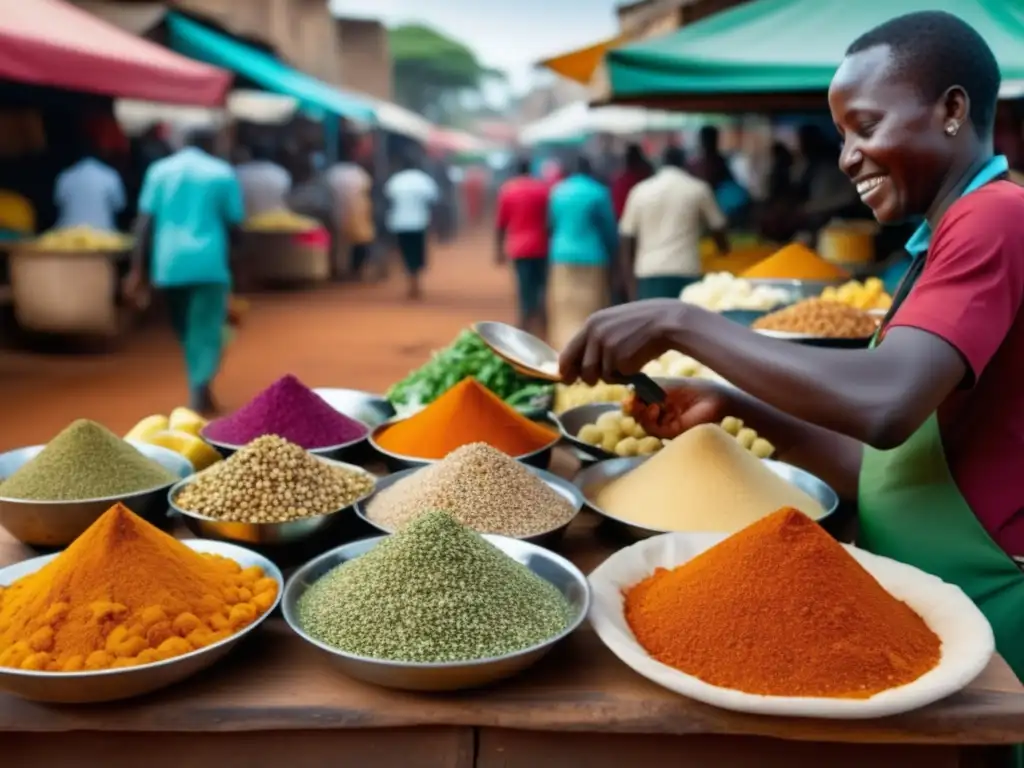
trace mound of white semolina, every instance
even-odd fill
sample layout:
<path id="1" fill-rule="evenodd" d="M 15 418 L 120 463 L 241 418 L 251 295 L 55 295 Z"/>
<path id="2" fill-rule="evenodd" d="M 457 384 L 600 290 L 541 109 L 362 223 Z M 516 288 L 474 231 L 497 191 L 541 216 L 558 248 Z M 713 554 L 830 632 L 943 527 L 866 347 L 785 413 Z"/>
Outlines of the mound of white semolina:
<path id="1" fill-rule="evenodd" d="M 817 500 L 780 477 L 717 425 L 702 425 L 689 430 L 670 442 L 666 447 L 629 473 L 612 481 L 598 492 L 596 502 L 603 511 L 610 515 L 646 528 L 664 531 L 734 533 L 783 507 L 793 507 L 816 520 L 825 514 Z"/>

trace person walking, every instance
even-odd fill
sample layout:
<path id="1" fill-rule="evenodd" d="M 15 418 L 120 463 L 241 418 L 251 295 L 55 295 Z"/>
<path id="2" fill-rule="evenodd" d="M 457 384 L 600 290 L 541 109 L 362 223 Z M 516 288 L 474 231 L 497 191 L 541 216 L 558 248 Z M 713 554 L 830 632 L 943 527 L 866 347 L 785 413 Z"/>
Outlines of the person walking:
<path id="1" fill-rule="evenodd" d="M 622 167 L 614 177 L 611 186 L 611 191 L 616 218 L 621 220 L 629 194 L 640 183 L 651 177 L 653 169 L 643 152 L 642 148 L 637 144 L 630 144 L 626 150 Z"/>
<path id="2" fill-rule="evenodd" d="M 516 163 L 517 175 L 505 182 L 498 192 L 496 216 L 497 240 L 496 244 L 497 260 L 500 265 L 511 259 L 516 277 L 519 319 L 519 327 L 543 338 L 547 329 L 545 299 L 548 271 L 548 211 L 550 187 L 546 182 L 531 175 L 531 162 L 529 158 L 523 158 Z"/>
<path id="3" fill-rule="evenodd" d="M 574 173 L 553 188 L 549 206 L 549 218 L 551 234 L 549 249 L 550 271 L 548 298 L 549 338 L 553 348 L 560 349 L 580 330 L 591 314 L 609 305 L 609 271 L 614 259 L 618 241 L 615 216 L 610 191 L 593 177 L 591 164 L 585 156 L 576 161 Z"/>
<path id="4" fill-rule="evenodd" d="M 440 199 L 440 190 L 435 181 L 422 170 L 413 155 L 403 157 L 402 168 L 385 183 L 384 193 L 389 204 L 387 220 L 388 229 L 394 235 L 409 279 L 408 294 L 409 299 L 418 299 L 422 295 L 420 275 L 427 264 L 427 250 L 428 236 L 434 209 Z"/>
<path id="5" fill-rule="evenodd" d="M 56 180 L 54 191 L 54 202 L 58 211 L 57 228 L 88 227 L 103 231 L 117 231 L 116 217 L 126 206 L 126 197 L 124 185 L 120 176 L 114 168 L 102 161 L 94 150 L 83 146 L 79 153 L 79 160 L 60 174 Z"/>
<path id="6" fill-rule="evenodd" d="M 716 202 L 712 186 L 685 171 L 685 154 L 680 147 L 668 147 L 665 152 L 661 169 L 651 178 L 638 184 L 629 195 L 619 227 L 621 235 L 619 270 L 629 299 L 678 298 L 684 287 L 701 279 L 700 239 L 703 229 L 709 229 L 721 255 L 729 253 L 729 244 L 726 232 L 726 219 Z"/>
<path id="7" fill-rule="evenodd" d="M 150 285 L 160 289 L 166 298 L 171 322 L 184 354 L 190 395 L 190 407 L 197 412 L 211 414 L 216 410 L 210 387 L 220 367 L 227 322 L 231 279 L 229 261 L 230 243 L 235 240 L 245 213 L 241 188 L 232 166 L 216 156 L 218 133 L 203 129 L 189 135 L 186 148 L 152 165 L 146 174 L 139 202 L 139 214 L 131 269 L 125 283 L 125 293 L 143 307 L 147 303 Z"/>
<path id="8" fill-rule="evenodd" d="M 347 158 L 328 169 L 326 179 L 333 191 L 339 224 L 339 235 L 349 250 L 348 269 L 352 277 L 361 280 L 363 268 L 369 260 L 376 235 L 371 195 L 372 191 L 372 179 L 369 173 L 356 162 Z"/>

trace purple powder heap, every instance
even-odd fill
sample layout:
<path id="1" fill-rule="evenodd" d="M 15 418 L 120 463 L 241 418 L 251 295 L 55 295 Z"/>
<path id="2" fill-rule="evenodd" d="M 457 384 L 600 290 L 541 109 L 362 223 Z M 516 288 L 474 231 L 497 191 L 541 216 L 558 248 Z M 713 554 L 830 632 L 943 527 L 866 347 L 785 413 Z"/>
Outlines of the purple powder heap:
<path id="1" fill-rule="evenodd" d="M 204 435 L 213 440 L 231 445 L 242 446 L 261 436 L 271 434 L 279 436 L 306 449 L 315 449 L 344 444 L 364 437 L 369 431 L 366 425 L 338 412 L 290 373 L 275 382 L 232 415 L 211 422 L 204 430 Z"/>

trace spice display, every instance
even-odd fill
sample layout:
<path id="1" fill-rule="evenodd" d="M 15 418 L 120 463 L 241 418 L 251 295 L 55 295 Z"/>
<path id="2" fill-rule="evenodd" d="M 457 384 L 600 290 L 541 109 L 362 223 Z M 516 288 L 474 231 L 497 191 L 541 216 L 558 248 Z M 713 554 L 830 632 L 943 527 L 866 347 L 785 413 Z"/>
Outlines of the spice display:
<path id="1" fill-rule="evenodd" d="M 838 302 L 811 298 L 757 319 L 752 325 L 753 329 L 803 334 L 826 338 L 861 338 L 870 337 L 877 328 L 878 320 L 862 310 Z"/>
<path id="2" fill-rule="evenodd" d="M 701 425 L 686 431 L 637 468 L 605 485 L 596 494 L 596 504 L 608 514 L 646 528 L 661 531 L 697 531 L 733 533 L 784 506 L 796 508 L 816 519 L 824 514 L 820 504 L 808 494 L 785 481 L 718 425 Z"/>
<path id="3" fill-rule="evenodd" d="M 198 553 L 137 517 L 124 507 L 116 504 L 88 528 L 71 546 L 43 568 L 0 589 L 0 666 L 42 671 L 71 672 L 136 666 L 169 659 L 217 643 L 254 622 L 274 605 L 279 584 L 256 567 L 242 568 L 231 559 Z"/>
<path id="4" fill-rule="evenodd" d="M 836 301 L 861 310 L 888 310 L 892 304 L 892 297 L 885 291 L 883 282 L 878 277 L 870 277 L 862 283 L 854 280 L 837 287 L 829 286 L 824 289 L 820 297 L 824 301 Z"/>
<path id="5" fill-rule="evenodd" d="M 827 261 L 810 249 L 799 243 L 791 243 L 743 272 L 741 276 L 747 279 L 786 279 L 809 280 L 832 280 L 849 277 L 849 273 L 840 267 Z"/>
<path id="6" fill-rule="evenodd" d="M 41 452 L 0 483 L 0 497 L 36 501 L 72 501 L 103 498 L 131 494 L 168 485 L 176 481 L 177 477 L 101 425 L 92 421 L 81 419 L 74 422 L 53 438 Z"/>
<path id="7" fill-rule="evenodd" d="M 680 296 L 681 301 L 717 312 L 736 310 L 771 310 L 794 299 L 791 292 L 783 288 L 755 284 L 726 272 L 715 272 L 707 275 L 700 281 L 684 288 Z"/>
<path id="8" fill-rule="evenodd" d="M 711 684 L 759 695 L 866 699 L 883 691 L 913 682 L 939 663 L 942 642 L 913 609 L 889 594 L 846 550 L 810 519 L 796 510 L 782 509 L 672 570 L 660 569 L 624 593 L 624 612 L 634 636 L 653 658 Z"/>
<path id="9" fill-rule="evenodd" d="M 175 452 L 187 459 L 196 471 L 201 471 L 222 459 L 221 454 L 198 436 L 208 421 L 189 409 L 181 407 L 173 409 L 169 417 L 161 414 L 148 416 L 139 421 L 125 436 L 125 440 L 133 440 L 166 448 Z"/>
<path id="10" fill-rule="evenodd" d="M 441 459 L 459 447 L 477 442 L 484 442 L 514 457 L 534 452 L 552 444 L 558 437 L 553 431 L 524 417 L 472 378 L 467 378 L 449 390 L 425 409 L 388 427 L 377 435 L 376 442 L 382 449 L 401 455 L 425 459 Z"/>
<path id="11" fill-rule="evenodd" d="M 414 408 L 431 403 L 467 377 L 473 377 L 481 384 L 513 407 L 546 409 L 551 403 L 552 385 L 522 376 L 492 351 L 474 331 L 465 330 L 447 347 L 434 353 L 430 360 L 390 388 L 385 395 L 398 409 Z"/>
<path id="12" fill-rule="evenodd" d="M 320 225 L 315 219 L 301 215 L 286 209 L 274 209 L 252 216 L 245 221 L 244 226 L 246 230 L 258 232 L 301 233 L 317 229 Z"/>
<path id="13" fill-rule="evenodd" d="M 342 651 L 362 657 L 421 663 L 455 662 L 502 656 L 535 646 L 563 632 L 570 622 L 570 607 L 559 590 L 442 511 L 431 511 L 419 517 L 399 532 L 380 541 L 369 553 L 343 564 L 318 580 L 298 602 L 299 625 L 311 636 Z"/>
<path id="14" fill-rule="evenodd" d="M 646 364 L 643 368 L 643 372 L 652 377 L 689 377 L 722 381 L 720 376 L 693 358 L 671 349 L 658 358 Z"/>
<path id="15" fill-rule="evenodd" d="M 586 385 L 580 381 L 571 385 L 557 384 L 555 391 L 553 411 L 557 414 L 563 413 L 573 408 L 589 404 L 613 402 L 618 403 L 623 401 L 628 396 L 630 389 L 625 385 L 600 382 L 593 386 Z"/>
<path id="16" fill-rule="evenodd" d="M 370 474 L 320 460 L 299 447 L 275 435 L 268 435 L 259 438 L 198 476 L 178 493 L 173 501 L 179 508 L 224 521 L 259 523 L 276 523 L 331 513 L 348 506 L 372 492 L 375 482 Z"/>
<path id="17" fill-rule="evenodd" d="M 132 248 L 134 238 L 115 232 L 109 232 L 84 225 L 51 230 L 42 234 L 30 244 L 32 250 L 58 252 L 97 252 L 122 251 Z"/>
<path id="18" fill-rule="evenodd" d="M 578 431 L 577 439 L 622 457 L 650 455 L 659 451 L 672 440 L 684 431 L 678 421 L 680 412 L 687 410 L 673 401 L 679 399 L 678 390 L 669 390 L 667 403 L 659 406 L 648 405 L 631 395 L 621 410 L 608 412 L 601 415 L 594 424 L 585 425 Z M 725 417 L 719 426 L 736 439 L 742 447 L 758 458 L 768 458 L 774 453 L 775 447 L 736 417 Z M 644 425 L 651 428 L 652 436 Z"/>
<path id="19" fill-rule="evenodd" d="M 458 522 L 479 532 L 518 537 L 527 537 L 547 532 L 566 524 L 576 514 L 573 505 L 524 466 L 496 449 L 484 443 L 475 443 L 458 448 L 442 461 L 419 470 L 382 491 L 370 501 L 367 511 L 369 519 L 390 531 L 398 530 L 427 511 L 441 509 L 450 513 Z"/>
<path id="20" fill-rule="evenodd" d="M 216 441 L 232 445 L 243 445 L 263 435 L 277 435 L 305 449 L 317 449 L 348 443 L 364 437 L 369 429 L 363 424 L 337 411 L 292 375 L 286 375 L 269 386 L 247 404 L 230 416 L 213 421 L 204 430 L 204 436 Z"/>

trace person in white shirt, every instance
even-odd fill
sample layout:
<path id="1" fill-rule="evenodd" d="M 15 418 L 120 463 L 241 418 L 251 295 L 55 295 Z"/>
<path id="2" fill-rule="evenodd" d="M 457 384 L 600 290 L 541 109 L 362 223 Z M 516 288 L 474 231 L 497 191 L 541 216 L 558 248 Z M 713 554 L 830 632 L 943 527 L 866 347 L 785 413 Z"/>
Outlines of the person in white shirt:
<path id="1" fill-rule="evenodd" d="M 402 170 L 394 174 L 385 184 L 384 193 L 389 205 L 387 219 L 388 230 L 395 236 L 409 279 L 409 297 L 415 299 L 421 296 L 420 274 L 427 264 L 427 240 L 434 207 L 440 199 L 440 189 L 434 180 L 420 168 L 414 158 L 410 156 L 404 159 Z"/>
<path id="2" fill-rule="evenodd" d="M 685 156 L 682 148 L 670 147 L 665 152 L 662 167 L 654 176 L 636 185 L 629 194 L 620 223 L 620 274 L 630 300 L 662 298 L 677 298 L 685 287 L 701 278 L 700 241 L 703 231 L 709 231 L 722 256 L 729 252 L 725 217 L 718 205 L 710 185 L 685 171 Z"/>
<path id="3" fill-rule="evenodd" d="M 267 145 L 256 145 L 251 148 L 251 160 L 237 166 L 236 173 L 242 189 L 245 206 L 246 218 L 272 211 L 286 208 L 286 198 L 292 187 L 292 177 L 286 169 L 273 160 L 273 150 Z"/>
<path id="4" fill-rule="evenodd" d="M 57 228 L 64 228 L 86 226 L 103 231 L 117 231 L 116 216 L 126 208 L 126 196 L 123 182 L 117 171 L 87 151 L 79 161 L 64 171 L 57 177 L 54 194 L 54 202 L 58 210 Z"/>

